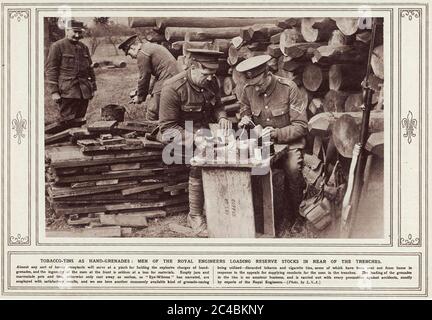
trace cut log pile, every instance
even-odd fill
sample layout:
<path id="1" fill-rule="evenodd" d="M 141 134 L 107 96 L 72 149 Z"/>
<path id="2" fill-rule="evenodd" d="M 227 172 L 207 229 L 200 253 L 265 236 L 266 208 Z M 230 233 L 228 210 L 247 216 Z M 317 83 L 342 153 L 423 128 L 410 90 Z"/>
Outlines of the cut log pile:
<path id="1" fill-rule="evenodd" d="M 147 219 L 164 217 L 170 214 L 188 211 L 188 168 L 184 165 L 165 165 L 162 160 L 162 144 L 148 139 L 148 134 L 155 129 L 155 124 L 148 122 L 121 122 L 107 120 L 95 122 L 84 127 L 64 128 L 71 124 L 59 123 L 46 125 L 46 196 L 49 204 L 57 216 L 65 216 L 69 225 L 98 227 L 119 226 L 113 233 L 103 232 L 99 229 L 89 233 L 94 236 L 112 236 L 127 233 L 127 227 L 147 227 Z M 80 123 L 74 120 L 73 124 Z"/>
<path id="2" fill-rule="evenodd" d="M 230 118 L 234 123 L 238 122 L 240 106 L 237 99 L 242 92 L 244 81 L 234 68 L 238 63 L 250 57 L 263 54 L 272 56 L 269 66 L 272 72 L 279 76 L 291 79 L 299 86 L 304 105 L 308 107 L 308 117 L 323 111 L 332 112 L 359 111 L 362 104 L 361 83 L 365 75 L 371 32 L 371 28 L 363 18 L 220 18 L 177 17 L 167 18 L 129 18 L 129 26 L 137 28 L 152 28 L 153 32 L 149 40 L 157 41 L 165 45 L 177 58 L 181 66 L 185 67 L 187 59 L 186 48 L 197 48 L 218 49 L 224 53 L 217 75 L 224 99 L 223 104 Z M 377 47 L 374 54 L 372 63 L 374 67 L 375 75 L 373 80 L 376 84 L 375 102 L 377 101 L 383 84 L 383 74 L 382 27 L 378 32 L 376 39 Z M 376 108 L 382 108 L 381 102 Z"/>

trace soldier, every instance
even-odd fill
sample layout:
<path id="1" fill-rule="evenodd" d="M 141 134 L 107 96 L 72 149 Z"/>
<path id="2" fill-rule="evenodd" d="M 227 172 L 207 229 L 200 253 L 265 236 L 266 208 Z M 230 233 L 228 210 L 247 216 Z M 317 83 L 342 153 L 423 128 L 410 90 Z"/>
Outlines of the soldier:
<path id="1" fill-rule="evenodd" d="M 302 174 L 303 158 L 303 150 L 305 146 L 305 137 L 307 133 L 307 117 L 305 107 L 299 99 L 299 90 L 295 83 L 290 80 L 273 75 L 269 70 L 267 63 L 271 58 L 268 54 L 247 59 L 239 64 L 236 69 L 243 75 L 246 83 L 240 98 L 242 119 L 239 123 L 239 127 L 243 127 L 251 122 L 264 128 L 261 134 L 280 144 L 288 144 L 288 152 L 278 165 L 284 169 L 289 197 L 289 218 L 299 217 L 298 210 L 302 199 L 305 182 Z"/>
<path id="2" fill-rule="evenodd" d="M 150 94 L 153 99 L 152 103 L 149 104 L 146 115 L 147 119 L 153 121 L 158 120 L 161 87 L 164 81 L 179 73 L 179 68 L 176 60 L 172 54 L 166 48 L 161 45 L 144 40 L 141 42 L 137 35 L 132 35 L 117 47 L 122 50 L 133 59 L 137 59 L 138 68 L 140 73 L 138 83 L 136 96 L 133 99 L 133 103 L 139 104 L 146 100 L 147 95 Z M 152 74 L 154 77 L 153 89 L 150 88 L 150 82 Z"/>
<path id="3" fill-rule="evenodd" d="M 166 81 L 162 89 L 159 114 L 159 121 L 160 131 L 157 137 L 164 143 L 177 139 L 184 140 L 185 136 L 186 121 L 193 121 L 193 132 L 197 131 L 201 128 L 208 128 L 209 123 L 218 122 L 220 128 L 226 132 L 233 126 L 227 118 L 220 99 L 220 91 L 215 74 L 218 67 L 218 58 L 223 54 L 218 51 L 202 49 L 188 49 L 190 56 L 190 65 L 187 70 Z M 188 223 L 198 235 L 204 236 L 206 232 L 206 224 L 203 209 L 204 196 L 200 169 L 192 166 L 189 177 L 189 200 L 190 210 L 188 216 Z"/>
<path id="4" fill-rule="evenodd" d="M 90 99 L 92 99 L 97 88 L 91 59 L 88 47 L 79 41 L 82 37 L 84 29 L 83 23 L 75 20 L 67 20 L 65 28 L 65 38 L 53 43 L 49 51 L 45 69 L 46 71 L 46 79 L 52 100 L 59 104 L 60 108 L 60 115 L 63 120 L 67 120 L 85 117 L 88 105 Z"/>

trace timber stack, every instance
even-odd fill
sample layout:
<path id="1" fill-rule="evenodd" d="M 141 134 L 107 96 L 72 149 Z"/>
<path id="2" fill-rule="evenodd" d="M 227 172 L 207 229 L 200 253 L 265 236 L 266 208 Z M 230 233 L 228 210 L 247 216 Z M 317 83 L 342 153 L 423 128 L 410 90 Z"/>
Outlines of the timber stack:
<path id="1" fill-rule="evenodd" d="M 361 82 L 365 75 L 371 31 L 365 20 L 361 18 L 241 18 L 223 17 L 217 18 L 181 17 L 161 18 L 149 17 L 129 18 L 129 25 L 133 28 L 153 29 L 151 33 L 147 36 L 148 40 L 161 43 L 173 53 L 183 68 L 187 62 L 187 48 L 199 48 L 216 49 L 224 53 L 220 61 L 220 67 L 217 74 L 223 97 L 222 102 L 233 123 L 238 123 L 240 106 L 237 100 L 243 89 L 244 81 L 235 69 L 237 64 L 247 58 L 263 54 L 272 56 L 269 66 L 273 74 L 293 80 L 299 87 L 301 98 L 308 111 L 309 117 L 321 112 L 351 112 L 360 111 L 363 101 Z M 372 79 L 376 93 L 373 100 L 377 105 L 376 109 L 382 109 L 382 102 L 383 70 L 383 59 L 382 43 L 383 36 L 382 29 L 378 31 L 373 61 L 374 69 L 378 71 Z"/>
<path id="2" fill-rule="evenodd" d="M 155 129 L 156 125 L 150 122 L 103 120 L 86 125 L 83 119 L 73 121 L 49 124 L 45 128 L 46 160 L 46 196 L 49 204 L 57 216 L 65 216 L 69 225 L 83 227 L 92 227 L 92 230 L 78 230 L 89 233 L 93 236 L 127 236 L 134 227 L 138 228 L 147 227 L 148 219 L 164 217 L 174 213 L 188 212 L 188 168 L 184 165 L 165 165 L 162 160 L 162 144 L 148 139 L 148 135 Z"/>

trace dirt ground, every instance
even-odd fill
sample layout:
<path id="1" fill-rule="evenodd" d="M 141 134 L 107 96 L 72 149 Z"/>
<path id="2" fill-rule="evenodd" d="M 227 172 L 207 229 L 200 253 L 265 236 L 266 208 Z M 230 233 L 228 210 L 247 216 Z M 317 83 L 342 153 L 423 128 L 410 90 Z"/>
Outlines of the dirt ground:
<path id="1" fill-rule="evenodd" d="M 127 110 L 125 116 L 126 120 L 137 120 L 144 119 L 145 111 L 144 105 L 134 105 L 128 104 L 130 91 L 135 89 L 138 76 L 136 61 L 123 55 L 116 55 L 112 45 L 102 44 L 97 49 L 93 58 L 93 62 L 107 60 L 128 62 L 126 68 L 112 69 L 95 68 L 98 90 L 95 96 L 90 102 L 86 117 L 89 124 L 100 119 L 100 107 L 110 104 L 119 104 L 125 106 Z M 383 236 L 383 211 L 382 168 L 377 167 L 378 174 L 373 174 L 374 180 L 370 185 L 368 194 L 360 209 L 357 222 L 353 232 L 353 238 L 379 238 Z M 147 228 L 133 229 L 132 237 L 194 237 L 194 235 L 183 234 L 172 231 L 169 226 L 174 224 L 187 227 L 186 213 L 169 216 L 162 219 L 149 219 L 149 224 Z M 290 225 L 285 226 L 285 231 L 280 235 L 285 238 L 338 238 L 338 221 L 334 221 L 333 225 L 320 233 L 308 224 L 303 224 L 294 232 Z M 46 224 L 47 230 L 66 230 L 75 228 L 68 225 L 64 218 L 56 218 L 46 201 Z M 58 116 L 58 109 L 56 104 L 51 101 L 50 95 L 45 92 L 45 123 L 54 122 Z"/>

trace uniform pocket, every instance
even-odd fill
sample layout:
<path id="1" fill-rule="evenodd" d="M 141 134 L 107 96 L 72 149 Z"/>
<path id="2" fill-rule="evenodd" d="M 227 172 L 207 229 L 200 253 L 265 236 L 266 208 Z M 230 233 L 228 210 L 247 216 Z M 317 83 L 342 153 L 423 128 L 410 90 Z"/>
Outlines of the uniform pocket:
<path id="1" fill-rule="evenodd" d="M 62 67 L 69 69 L 73 69 L 74 68 L 75 60 L 75 56 L 71 54 L 63 54 L 62 57 Z"/>
<path id="2" fill-rule="evenodd" d="M 272 124 L 275 128 L 279 128 L 284 127 L 290 124 L 289 109 L 286 105 L 282 107 L 276 107 L 271 110 L 272 116 Z"/>

